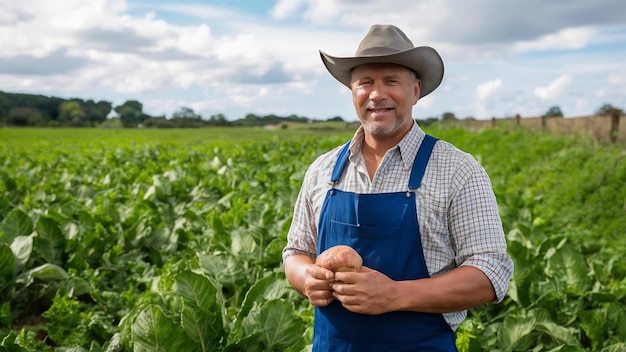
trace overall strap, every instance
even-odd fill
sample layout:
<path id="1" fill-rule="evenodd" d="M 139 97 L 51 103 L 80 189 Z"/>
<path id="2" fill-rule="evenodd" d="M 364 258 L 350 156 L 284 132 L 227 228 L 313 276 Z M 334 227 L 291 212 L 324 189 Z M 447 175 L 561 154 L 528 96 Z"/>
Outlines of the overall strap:
<path id="1" fill-rule="evenodd" d="M 430 135 L 426 134 L 424 139 L 418 151 L 413 164 L 412 170 L 409 181 L 408 189 L 416 189 L 420 187 L 423 176 L 431 154 L 434 146 L 438 139 Z"/>
<path id="2" fill-rule="evenodd" d="M 339 154 L 334 168 L 332 174 L 330 182 L 332 185 L 339 181 L 341 174 L 346 163 L 349 155 L 349 151 L 350 141 L 348 141 L 342 148 Z"/>
<path id="3" fill-rule="evenodd" d="M 414 161 L 411 174 L 409 181 L 409 189 L 417 189 L 420 185 L 433 148 L 438 139 L 430 135 L 426 134 L 419 149 Z M 331 184 L 335 184 L 340 179 L 341 175 L 349 156 L 349 151 L 350 141 L 342 147 L 333 170 L 330 182 Z"/>

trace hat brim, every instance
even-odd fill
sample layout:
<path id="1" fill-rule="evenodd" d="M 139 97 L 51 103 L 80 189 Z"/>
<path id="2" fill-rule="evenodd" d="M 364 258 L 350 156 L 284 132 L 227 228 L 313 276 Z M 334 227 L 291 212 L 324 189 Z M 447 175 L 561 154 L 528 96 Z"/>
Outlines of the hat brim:
<path id="1" fill-rule="evenodd" d="M 435 49 L 427 46 L 419 46 L 402 52 L 386 55 L 347 57 L 335 57 L 327 54 L 320 50 L 321 57 L 324 64 L 333 77 L 350 89 L 351 77 L 351 72 L 354 67 L 365 64 L 374 63 L 388 63 L 401 65 L 415 71 L 422 83 L 421 88 L 420 97 L 424 97 L 433 91 L 439 86 L 443 79 L 444 67 L 442 59 Z"/>

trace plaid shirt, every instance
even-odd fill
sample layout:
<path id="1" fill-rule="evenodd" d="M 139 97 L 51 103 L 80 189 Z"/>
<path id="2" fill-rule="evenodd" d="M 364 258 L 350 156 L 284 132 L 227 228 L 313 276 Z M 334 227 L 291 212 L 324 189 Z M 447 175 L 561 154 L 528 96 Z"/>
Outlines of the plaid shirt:
<path id="1" fill-rule="evenodd" d="M 503 300 L 513 271 L 513 262 L 507 254 L 504 234 L 490 179 L 480 164 L 470 155 L 459 150 L 451 144 L 440 140 L 435 146 L 424 175 L 420 188 L 416 190 L 416 203 L 419 226 L 425 261 L 431 277 L 440 275 L 460 266 L 472 266 L 482 270 L 491 281 L 497 297 L 496 303 Z M 351 143 L 349 160 L 339 182 L 335 185 L 336 189 L 357 193 L 406 192 L 414 158 L 426 134 L 415 124 L 399 144 L 387 151 L 371 182 L 366 170 L 361 151 L 364 138 L 363 128 L 358 129 Z M 288 243 L 283 252 L 283 258 L 296 254 L 302 254 L 315 258 L 320 214 L 340 146 L 319 157 L 308 169 L 294 209 L 294 216 L 288 235 Z M 443 314 L 446 320 L 454 331 L 466 317 L 466 311 Z"/>

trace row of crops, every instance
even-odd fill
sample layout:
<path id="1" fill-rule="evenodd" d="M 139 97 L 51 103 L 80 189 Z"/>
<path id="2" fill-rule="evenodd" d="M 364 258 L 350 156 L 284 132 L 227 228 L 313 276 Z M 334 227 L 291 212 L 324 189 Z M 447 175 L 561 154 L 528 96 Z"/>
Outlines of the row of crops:
<path id="1" fill-rule="evenodd" d="M 0 351 L 304 351 L 310 346 L 313 315 L 311 306 L 290 288 L 281 269 L 281 250 L 285 244 L 294 202 L 307 166 L 316 156 L 351 137 L 351 132 L 292 137 L 288 132 L 247 131 L 246 138 L 225 137 L 227 131 L 208 129 L 187 137 L 186 131 L 174 130 L 153 137 L 148 130 L 128 137 L 94 133 L 87 138 L 67 138 L 68 130 L 36 132 L 5 129 L 0 137 Z M 493 181 L 515 270 L 507 298 L 503 303 L 475 308 L 458 332 L 459 351 L 626 351 L 626 263 L 622 260 L 626 245 L 626 150 L 620 145 L 600 145 L 580 137 L 559 137 L 519 130 L 492 129 L 480 132 L 446 129 L 429 129 L 431 133 L 473 154 L 485 166 Z"/>

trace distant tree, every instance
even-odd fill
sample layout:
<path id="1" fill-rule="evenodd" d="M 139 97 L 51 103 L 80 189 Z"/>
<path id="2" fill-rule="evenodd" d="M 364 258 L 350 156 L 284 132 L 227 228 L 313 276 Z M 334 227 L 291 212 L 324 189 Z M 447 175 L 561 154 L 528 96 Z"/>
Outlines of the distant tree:
<path id="1" fill-rule="evenodd" d="M 280 123 L 283 119 L 280 117 L 274 114 L 269 114 L 271 115 L 266 115 L 262 117 L 260 121 L 259 121 L 261 126 L 262 124 L 263 126 L 268 125 L 276 125 Z"/>
<path id="2" fill-rule="evenodd" d="M 185 118 L 194 119 L 201 118 L 201 116 L 195 113 L 194 110 L 188 107 L 181 107 L 178 111 L 174 112 L 172 116 L 174 118 Z"/>
<path id="3" fill-rule="evenodd" d="M 8 120 L 8 115 L 13 108 L 33 108 L 39 110 L 44 125 L 48 124 L 49 121 L 56 121 L 58 116 L 58 109 L 60 104 L 65 100 L 60 98 L 48 97 L 42 95 L 38 95 L 0 92 L 0 119 L 4 117 L 8 124 L 12 124 Z"/>
<path id="4" fill-rule="evenodd" d="M 226 119 L 226 117 L 222 114 L 219 114 L 210 116 L 208 121 L 208 125 L 213 126 L 228 126 L 232 124 Z"/>
<path id="5" fill-rule="evenodd" d="M 37 120 L 36 124 L 39 126 L 94 126 L 105 121 L 111 110 L 111 103 L 105 101 L 95 102 L 92 100 L 84 101 L 78 98 L 68 100 L 55 97 L 49 97 L 41 95 L 10 93 L 0 92 L 0 120 L 9 124 L 8 119 L 9 112 L 13 109 L 18 108 L 28 108 L 35 109 L 40 112 L 37 116 L 30 114 L 31 123 L 35 123 L 32 119 Z M 22 121 L 18 117 L 16 121 Z"/>
<path id="6" fill-rule="evenodd" d="M 8 116 L 8 123 L 9 125 L 25 127 L 41 126 L 44 122 L 41 112 L 37 109 L 32 107 L 15 107 L 10 110 Z"/>
<path id="7" fill-rule="evenodd" d="M 330 122 L 345 122 L 343 118 L 339 116 L 334 116 L 336 117 L 328 118 L 327 121 Z"/>
<path id="8" fill-rule="evenodd" d="M 559 106 L 553 106 L 548 109 L 548 111 L 542 116 L 545 117 L 562 117 L 564 116 Z"/>
<path id="9" fill-rule="evenodd" d="M 300 117 L 294 114 L 292 114 L 285 118 L 284 119 L 284 120 L 294 122 L 307 122 L 311 121 L 307 118 L 305 117 Z"/>
<path id="10" fill-rule="evenodd" d="M 143 105 L 139 102 L 135 100 L 129 100 L 123 104 L 115 107 L 114 110 L 118 115 L 124 127 L 138 127 L 143 121 L 147 116 L 142 113 Z"/>
<path id="11" fill-rule="evenodd" d="M 439 121 L 440 120 L 436 117 L 428 117 L 430 118 L 422 119 L 415 119 L 418 125 L 423 127 L 431 125 Z"/>
<path id="12" fill-rule="evenodd" d="M 107 101 L 100 101 L 96 102 L 92 100 L 86 101 L 80 101 L 83 110 L 85 115 L 84 119 L 90 126 L 94 126 L 105 122 L 112 109 L 112 103 Z"/>
<path id="13" fill-rule="evenodd" d="M 456 117 L 454 113 L 450 112 L 444 112 L 442 115 L 442 121 L 444 122 L 448 122 L 455 121 L 456 119 Z"/>
<path id="14" fill-rule="evenodd" d="M 6 122 L 8 117 L 8 114 L 11 108 L 11 100 L 9 96 L 5 93 L 1 91 L 0 92 L 0 121 L 2 121 Z"/>
<path id="15" fill-rule="evenodd" d="M 63 126 L 71 126 L 76 127 L 85 125 L 85 114 L 82 107 L 78 101 L 73 100 L 71 101 L 66 101 L 60 104 L 59 109 L 58 119 L 58 123 Z"/>
<path id="16" fill-rule="evenodd" d="M 614 110 L 622 111 L 619 109 L 610 104 L 606 103 L 605 103 L 597 109 L 595 113 L 596 115 L 605 116 L 611 115 Z"/>
<path id="17" fill-rule="evenodd" d="M 235 125 L 240 126 L 255 126 L 259 124 L 259 118 L 256 114 L 248 113 L 244 118 L 240 119 L 235 122 Z"/>
<path id="18" fill-rule="evenodd" d="M 142 124 L 144 127 L 161 128 L 171 128 L 180 127 L 176 125 L 176 120 L 183 120 L 181 119 L 175 119 L 169 120 L 164 117 L 166 116 L 158 116 L 156 117 L 150 117 L 143 120 Z"/>

